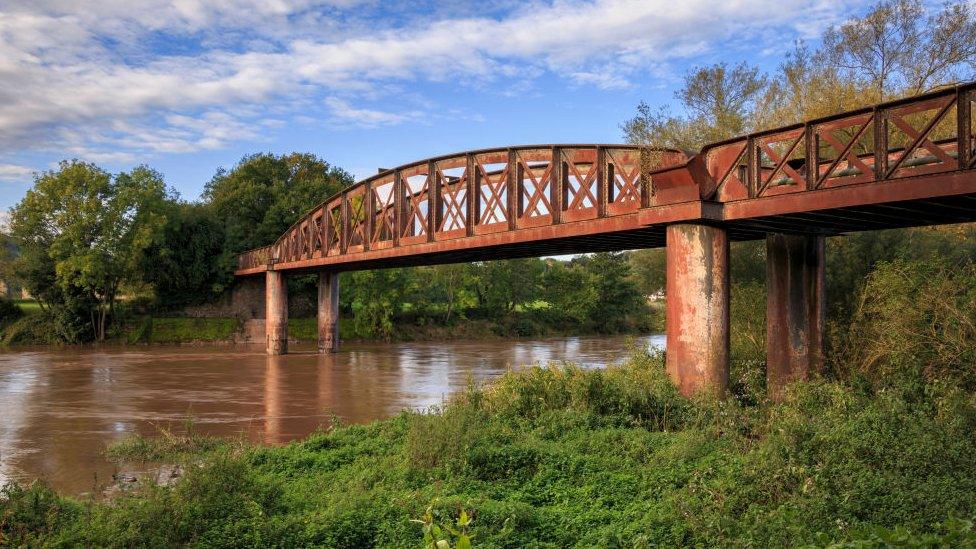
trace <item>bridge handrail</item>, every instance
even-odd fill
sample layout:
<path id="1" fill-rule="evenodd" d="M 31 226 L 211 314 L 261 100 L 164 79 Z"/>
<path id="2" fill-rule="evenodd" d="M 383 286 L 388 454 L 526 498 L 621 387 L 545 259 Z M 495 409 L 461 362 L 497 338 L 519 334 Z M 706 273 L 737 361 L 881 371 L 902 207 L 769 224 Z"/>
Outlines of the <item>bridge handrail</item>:
<path id="1" fill-rule="evenodd" d="M 338 192 L 304 214 L 272 244 L 239 254 L 239 269 L 247 270 L 278 261 L 351 253 L 417 243 L 627 213 L 650 206 L 697 200 L 724 202 L 976 167 L 972 111 L 976 108 L 976 86 L 973 82 L 745 135 L 705 145 L 699 154 L 690 157 L 676 150 L 612 144 L 543 144 L 479 149 L 438 156 L 384 170 Z M 487 204 L 490 215 L 481 210 Z"/>
<path id="2" fill-rule="evenodd" d="M 713 180 L 708 182 L 710 188 L 703 191 L 703 197 L 721 202 L 763 196 L 768 189 L 762 182 L 761 170 L 773 170 L 766 181 L 771 180 L 781 168 L 779 160 L 794 161 L 794 175 L 785 177 L 790 181 L 800 176 L 804 190 L 813 190 L 838 183 L 827 181 L 840 163 L 860 164 L 870 168 L 871 174 L 859 169 L 856 178 L 842 183 L 858 183 L 952 169 L 952 163 L 946 163 L 935 169 L 906 170 L 905 160 L 927 142 L 939 144 L 939 149 L 945 149 L 955 141 L 955 151 L 943 151 L 956 157 L 954 166 L 966 169 L 972 165 L 972 101 L 976 100 L 976 82 L 949 86 L 915 96 L 897 99 L 853 110 L 821 117 L 790 125 L 758 131 L 705 145 L 698 156 L 703 159 Z M 772 168 L 762 165 L 761 154 L 771 161 L 775 155 L 761 146 L 771 142 L 787 144 L 785 158 L 776 158 Z M 937 111 L 920 129 L 902 119 L 928 111 Z M 845 144 L 834 135 L 823 135 L 838 129 L 852 130 L 851 140 Z M 901 145 L 890 143 L 892 128 L 910 138 Z M 939 138 L 934 130 L 947 125 L 956 133 L 950 137 Z M 721 187 L 731 181 L 740 188 L 723 196 Z M 870 145 L 870 151 L 859 154 L 854 150 L 862 139 Z M 748 180 L 743 182 L 740 175 L 730 173 L 738 162 Z M 722 159 L 715 159 L 723 150 L 732 149 L 734 154 Z M 825 148 L 836 157 L 823 159 L 820 154 Z M 814 159 L 814 169 L 808 169 L 807 158 Z M 955 121 L 947 115 L 955 109 Z M 736 154 L 736 146 L 744 148 Z M 898 118 L 892 126 L 893 116 Z M 822 165 L 826 159 L 830 164 Z"/>
<path id="3" fill-rule="evenodd" d="M 266 254 L 271 249 L 270 261 L 275 261 L 282 246 L 311 220 L 326 222 L 324 212 L 339 208 L 343 226 L 348 223 L 350 198 L 363 198 L 370 201 L 369 207 L 363 205 L 364 200 L 360 200 L 355 206 L 357 216 L 365 216 L 370 224 L 375 221 L 362 210 L 377 212 L 372 201 L 375 197 L 370 193 L 371 185 L 399 184 L 402 188 L 389 194 L 401 197 L 400 201 L 404 202 L 418 197 L 429 189 L 430 183 L 426 181 L 418 192 L 406 180 L 417 175 L 423 175 L 429 178 L 431 166 L 438 170 L 441 163 L 453 164 L 447 170 L 469 165 L 472 158 L 493 157 L 498 162 L 476 162 L 477 166 L 484 164 L 494 164 L 506 166 L 493 171 L 482 168 L 480 173 L 486 176 L 507 175 L 502 173 L 513 165 L 512 157 L 531 156 L 544 152 L 561 151 L 571 152 L 588 151 L 592 157 L 608 151 L 628 151 L 643 156 L 661 155 L 658 162 L 667 166 L 680 165 L 687 160 L 687 155 L 674 149 L 663 149 L 621 144 L 532 144 L 509 147 L 486 148 L 442 155 L 384 170 L 342 190 L 311 209 L 294 223 L 271 245 L 246 251 L 239 254 L 239 269 L 257 268 L 257 256 Z M 444 185 L 456 185 L 467 175 L 446 181 L 439 181 L 432 196 L 440 209 Z M 531 171 L 530 166 L 548 162 L 548 160 L 522 159 L 522 166 Z M 390 203 L 380 205 L 379 213 L 383 214 L 394 205 Z M 369 240 L 356 223 L 361 241 Z M 446 230 L 438 224 L 433 232 L 441 233 Z M 650 170 L 640 170 L 639 178 Z M 509 206 L 498 203 L 496 207 Z M 345 239 L 347 235 L 343 234 L 339 237 Z M 404 204 L 398 204 L 397 209 L 401 208 Z M 439 216 L 444 212 L 434 212 Z M 317 227 L 318 233 L 324 231 Z M 452 204 L 457 208 L 460 204 Z"/>

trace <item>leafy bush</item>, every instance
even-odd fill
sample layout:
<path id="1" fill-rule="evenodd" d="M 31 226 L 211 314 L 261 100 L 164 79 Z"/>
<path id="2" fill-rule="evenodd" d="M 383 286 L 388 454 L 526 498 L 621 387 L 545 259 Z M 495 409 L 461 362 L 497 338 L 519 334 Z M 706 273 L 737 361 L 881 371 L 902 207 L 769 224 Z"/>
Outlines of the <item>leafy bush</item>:
<path id="1" fill-rule="evenodd" d="M 970 390 L 976 389 L 976 280 L 976 267 L 971 263 L 961 266 L 953 266 L 941 261 L 897 261 L 880 264 L 869 276 L 864 286 L 840 354 L 836 355 L 835 369 L 848 375 L 855 374 L 879 385 L 922 379 L 930 380 L 946 378 L 957 380 Z"/>
<path id="2" fill-rule="evenodd" d="M 2 296 L 0 296 L 0 326 L 8 324 L 22 316 L 22 312 L 19 306 L 12 300 Z"/>

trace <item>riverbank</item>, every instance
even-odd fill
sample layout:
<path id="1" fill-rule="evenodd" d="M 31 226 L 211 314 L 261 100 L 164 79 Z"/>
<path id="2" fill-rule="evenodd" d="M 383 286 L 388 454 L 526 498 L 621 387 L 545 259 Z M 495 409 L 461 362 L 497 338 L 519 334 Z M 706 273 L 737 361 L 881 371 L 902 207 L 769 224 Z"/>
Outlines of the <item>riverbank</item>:
<path id="1" fill-rule="evenodd" d="M 131 439 L 113 450 L 118 459 L 163 458 L 185 465 L 183 477 L 172 487 L 145 486 L 103 504 L 60 497 L 38 484 L 26 488 L 8 487 L 0 498 L 0 534 L 6 544 L 56 544 L 109 546 L 254 545 L 356 547 L 381 546 L 417 547 L 423 541 L 423 519 L 454 526 L 463 508 L 475 545 L 504 547 L 539 546 L 757 545 L 764 546 L 829 545 L 872 547 L 888 544 L 954 545 L 976 543 L 969 518 L 976 507 L 976 404 L 970 395 L 944 382 L 907 383 L 878 392 L 857 384 L 823 381 L 797 386 L 784 403 L 774 405 L 752 395 L 722 402 L 686 400 L 676 393 L 658 356 L 640 353 L 622 365 L 596 371 L 570 367 L 533 368 L 505 375 L 489 386 L 468 388 L 435 414 L 403 413 L 392 419 L 319 432 L 300 442 L 276 447 L 177 438 Z"/>
<path id="2" fill-rule="evenodd" d="M 387 336 L 364 334 L 351 322 L 340 322 L 339 327 L 341 341 L 413 341 L 488 340 L 506 338 L 533 337 L 582 336 L 604 333 L 593 329 L 584 329 L 578 325 L 565 325 L 552 321 L 537 311 L 524 311 L 502 319 L 457 319 L 449 323 L 424 321 L 399 321 Z M 204 344 L 246 342 L 255 339 L 245 322 L 235 318 L 150 315 L 136 315 L 130 314 L 110 333 L 109 344 Z M 18 305 L 23 313 L 19 318 L 0 323 L 0 346 L 56 344 L 51 335 L 57 333 L 56 319 L 48 319 L 35 301 L 19 301 Z M 663 303 L 655 302 L 649 306 L 649 316 L 645 322 L 621 333 L 634 335 L 663 332 L 664 328 Z M 289 323 L 289 337 L 298 342 L 313 342 L 317 340 L 317 318 L 290 318 Z"/>

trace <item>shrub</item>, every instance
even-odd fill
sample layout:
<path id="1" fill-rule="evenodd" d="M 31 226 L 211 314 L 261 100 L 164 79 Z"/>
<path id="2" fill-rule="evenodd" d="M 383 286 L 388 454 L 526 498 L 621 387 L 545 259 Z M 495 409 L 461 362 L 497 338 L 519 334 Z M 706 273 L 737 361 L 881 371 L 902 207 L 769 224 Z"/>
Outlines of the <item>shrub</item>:
<path id="1" fill-rule="evenodd" d="M 12 300 L 2 296 L 0 296 L 0 326 L 3 326 L 12 322 L 22 316 L 22 312 L 19 306 Z"/>
<path id="2" fill-rule="evenodd" d="M 879 386 L 909 380 L 952 378 L 971 390 L 976 389 L 976 280 L 976 266 L 970 264 L 960 267 L 937 261 L 898 261 L 881 264 L 870 274 L 862 291 L 840 353 L 833 367 L 844 375 L 856 374 Z"/>

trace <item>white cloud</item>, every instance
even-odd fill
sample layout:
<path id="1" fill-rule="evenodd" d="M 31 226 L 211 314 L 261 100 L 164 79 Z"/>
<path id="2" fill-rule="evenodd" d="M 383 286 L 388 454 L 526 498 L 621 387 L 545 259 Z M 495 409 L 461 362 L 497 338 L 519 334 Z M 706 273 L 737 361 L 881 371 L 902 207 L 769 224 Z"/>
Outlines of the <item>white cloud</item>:
<path id="1" fill-rule="evenodd" d="M 36 170 L 30 167 L 13 164 L 0 163 L 0 181 L 21 181 L 30 179 Z"/>
<path id="2" fill-rule="evenodd" d="M 332 117 L 342 125 L 350 125 L 369 128 L 385 125 L 394 125 L 413 120 L 420 120 L 424 114 L 419 111 L 410 111 L 402 113 L 397 113 L 378 110 L 354 107 L 344 100 L 336 97 L 326 98 L 325 104 L 329 107 Z"/>
<path id="3" fill-rule="evenodd" d="M 684 2 L 657 0 L 559 0 L 522 4 L 499 17 L 456 17 L 392 22 L 356 19 L 357 9 L 343 10 L 351 2 L 303 0 L 109 0 L 84 4 L 73 0 L 8 0 L 0 10 L 0 143 L 11 150 L 23 147 L 106 157 L 220 148 L 236 140 L 257 138 L 276 122 L 274 117 L 323 100 L 335 121 L 369 127 L 420 120 L 419 111 L 394 112 L 357 107 L 336 95 L 380 100 L 398 85 L 424 80 L 469 84 L 504 79 L 515 89 L 549 71 L 575 84 L 608 89 L 626 88 L 634 75 L 706 50 L 710 44 L 770 35 L 769 30 L 785 28 L 801 36 L 815 32 L 847 13 L 847 5 L 825 0 L 695 0 Z"/>

